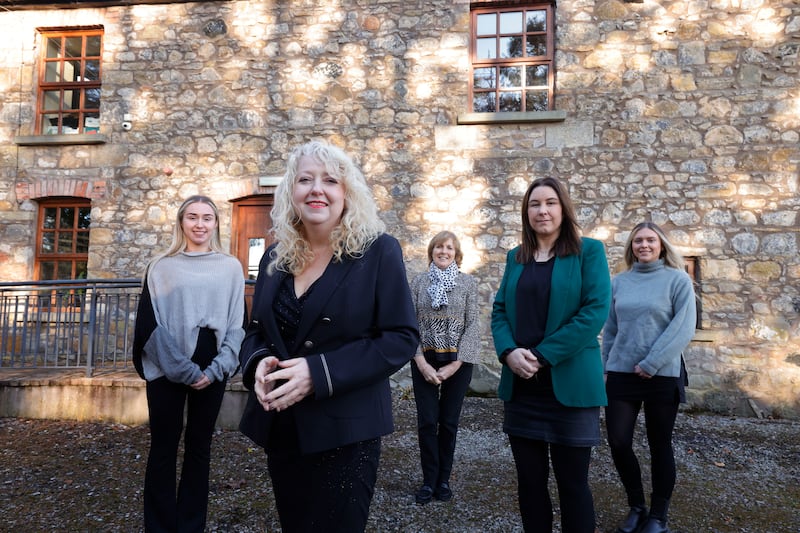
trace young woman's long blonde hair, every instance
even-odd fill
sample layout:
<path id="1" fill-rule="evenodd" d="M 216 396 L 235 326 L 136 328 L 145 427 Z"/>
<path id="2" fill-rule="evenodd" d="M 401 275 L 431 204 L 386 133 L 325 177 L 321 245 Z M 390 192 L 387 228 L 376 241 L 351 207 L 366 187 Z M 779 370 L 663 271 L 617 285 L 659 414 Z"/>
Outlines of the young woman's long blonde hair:
<path id="1" fill-rule="evenodd" d="M 279 270 L 294 274 L 300 274 L 314 256 L 304 234 L 302 220 L 292 204 L 292 195 L 300 159 L 305 156 L 311 157 L 323 165 L 330 175 L 342 181 L 344 188 L 344 209 L 341 219 L 330 235 L 334 261 L 361 256 L 375 239 L 385 231 L 385 224 L 379 217 L 376 203 L 363 175 L 348 155 L 339 148 L 321 141 L 311 141 L 296 148 L 289 154 L 285 176 L 276 189 L 271 215 L 273 226 L 271 231 L 276 242 L 268 268 L 270 273 Z"/>
<path id="2" fill-rule="evenodd" d="M 153 265 L 160 260 L 166 257 L 173 256 L 184 251 L 187 247 L 187 240 L 182 227 L 182 221 L 186 211 L 189 206 L 195 203 L 202 203 L 211 207 L 213 211 L 216 224 L 209 244 L 212 251 L 229 255 L 223 248 L 221 243 L 219 223 L 219 211 L 212 199 L 204 195 L 194 195 L 185 199 L 177 211 L 175 223 L 173 226 L 172 241 L 168 249 L 151 260 L 147 266 L 145 273 L 149 272 Z"/>
<path id="3" fill-rule="evenodd" d="M 633 264 L 637 261 L 632 248 L 633 241 L 637 233 L 643 229 L 649 229 L 655 232 L 659 237 L 661 244 L 661 250 L 659 258 L 664 260 L 665 266 L 683 270 L 685 264 L 683 258 L 669 241 L 666 236 L 663 230 L 655 223 L 646 221 L 638 224 L 632 229 L 626 242 L 625 248 L 624 259 L 628 270 L 633 269 Z"/>

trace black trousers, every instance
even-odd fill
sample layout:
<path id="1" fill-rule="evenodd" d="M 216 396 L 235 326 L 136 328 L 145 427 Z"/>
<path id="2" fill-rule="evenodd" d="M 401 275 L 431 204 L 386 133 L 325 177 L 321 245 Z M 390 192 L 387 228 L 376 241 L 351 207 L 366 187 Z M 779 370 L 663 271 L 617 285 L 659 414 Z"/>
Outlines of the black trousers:
<path id="1" fill-rule="evenodd" d="M 321 452 L 303 455 L 297 447 L 271 447 L 267 450 L 268 468 L 271 478 L 282 531 L 284 533 L 356 533 L 365 531 L 370 505 L 376 482 L 382 439 L 376 438 Z"/>
<path id="2" fill-rule="evenodd" d="M 444 482 L 449 482 L 453 464 L 458 426 L 464 398 L 472 378 L 473 364 L 465 363 L 448 379 L 437 386 L 426 381 L 413 361 L 411 367 L 412 379 L 417 412 L 418 436 L 424 484 L 434 488 Z M 436 369 L 448 363 L 433 364 Z"/>
<path id="3" fill-rule="evenodd" d="M 548 487 L 549 475 L 549 466 L 551 458 L 559 496 L 562 533 L 593 533 L 595 529 L 595 514 L 592 495 L 588 482 L 588 474 L 591 455 L 591 447 L 576 447 L 550 444 L 543 441 L 529 439 L 508 435 L 518 475 L 518 493 L 520 510 L 525 533 L 551 533 L 553 524 L 553 509 Z"/>
<path id="4" fill-rule="evenodd" d="M 226 381 L 215 382 L 199 392 L 189 386 L 172 382 L 163 377 L 146 383 L 151 440 L 145 476 L 144 499 L 144 512 L 145 532 L 204 532 L 207 514 L 211 445 L 213 433 L 225 390 Z M 197 345 L 206 344 L 195 352 L 194 361 L 204 369 L 215 355 L 209 351 L 209 342 L 213 342 L 214 352 L 216 347 L 212 331 L 210 340 L 202 333 Z M 184 455 L 179 485 L 176 481 L 178 448 L 184 427 L 184 411 L 186 407 L 186 423 L 184 439 Z"/>
<path id="5" fill-rule="evenodd" d="M 633 437 L 639 411 L 643 405 L 648 446 L 650 450 L 652 483 L 651 515 L 666 519 L 667 507 L 673 491 L 676 479 L 676 470 L 672 440 L 672 436 L 679 405 L 677 397 L 639 401 L 630 401 L 610 398 L 606 411 L 606 422 L 609 445 L 613 460 L 626 492 L 629 506 L 645 505 L 645 499 L 640 465 L 633 449 Z"/>

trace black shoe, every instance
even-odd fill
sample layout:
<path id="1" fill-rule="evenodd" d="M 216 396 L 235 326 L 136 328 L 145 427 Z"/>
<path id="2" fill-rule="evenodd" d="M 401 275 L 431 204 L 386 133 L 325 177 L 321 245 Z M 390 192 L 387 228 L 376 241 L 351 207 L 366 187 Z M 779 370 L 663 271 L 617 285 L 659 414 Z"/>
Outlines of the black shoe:
<path id="1" fill-rule="evenodd" d="M 650 517 L 644 525 L 640 531 L 640 533 L 670 533 L 670 532 L 667 526 L 666 520 L 662 520 L 654 517 Z"/>
<path id="2" fill-rule="evenodd" d="M 442 482 L 437 488 L 434 493 L 434 497 L 438 500 L 444 502 L 451 500 L 453 495 L 448 482 Z"/>
<path id="3" fill-rule="evenodd" d="M 647 508 L 643 506 L 636 506 L 631 508 L 626 518 L 616 530 L 616 533 L 638 533 L 647 520 L 648 516 Z"/>
<path id="4" fill-rule="evenodd" d="M 416 503 L 421 505 L 425 505 L 431 501 L 434 493 L 431 487 L 427 485 L 423 485 L 415 494 Z"/>

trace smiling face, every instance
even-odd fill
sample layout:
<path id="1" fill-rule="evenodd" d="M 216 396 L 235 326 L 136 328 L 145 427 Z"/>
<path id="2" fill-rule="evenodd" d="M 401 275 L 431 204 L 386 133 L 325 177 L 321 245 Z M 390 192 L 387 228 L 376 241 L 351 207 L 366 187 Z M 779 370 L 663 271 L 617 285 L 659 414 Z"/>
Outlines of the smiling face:
<path id="1" fill-rule="evenodd" d="M 295 210 L 307 230 L 321 230 L 329 232 L 338 224 L 344 211 L 345 203 L 345 189 L 342 179 L 330 175 L 323 164 L 310 156 L 303 156 L 299 160 L 292 193 L 292 203 Z"/>
<path id="2" fill-rule="evenodd" d="M 439 269 L 444 270 L 448 268 L 453 262 L 456 256 L 456 248 L 452 239 L 448 239 L 435 245 L 432 251 L 432 258 L 433 262 Z"/>
<path id="3" fill-rule="evenodd" d="M 186 250 L 190 252 L 203 252 L 212 250 L 210 244 L 218 223 L 214 209 L 209 205 L 203 202 L 195 202 L 188 205 L 184 211 L 181 221 L 181 228 L 186 239 Z"/>
<path id="4" fill-rule="evenodd" d="M 658 260 L 661 253 L 662 245 L 659 235 L 651 229 L 647 228 L 641 228 L 634 236 L 631 242 L 632 252 L 637 261 L 641 263 L 648 263 Z"/>
<path id="5" fill-rule="evenodd" d="M 527 210 L 528 220 L 534 232 L 540 237 L 549 237 L 558 236 L 561 226 L 563 217 L 562 212 L 562 206 L 556 191 L 551 187 L 544 184 L 533 189 L 530 194 L 528 201 Z"/>

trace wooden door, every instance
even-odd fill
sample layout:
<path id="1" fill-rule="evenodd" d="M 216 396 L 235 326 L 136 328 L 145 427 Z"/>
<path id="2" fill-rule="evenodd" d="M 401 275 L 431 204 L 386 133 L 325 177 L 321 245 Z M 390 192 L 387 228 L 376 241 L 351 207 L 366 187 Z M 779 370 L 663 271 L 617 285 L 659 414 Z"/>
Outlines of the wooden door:
<path id="1" fill-rule="evenodd" d="M 231 253 L 238 258 L 242 266 L 246 280 L 256 280 L 260 260 L 265 250 L 273 242 L 270 232 L 271 224 L 270 212 L 273 204 L 273 197 L 269 195 L 251 197 L 233 202 L 233 209 L 231 243 Z M 248 317 L 254 288 L 252 284 L 247 284 L 245 291 L 245 295 Z"/>

